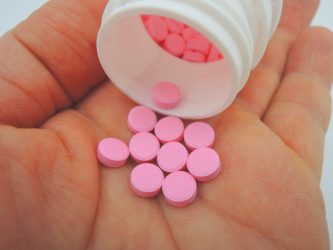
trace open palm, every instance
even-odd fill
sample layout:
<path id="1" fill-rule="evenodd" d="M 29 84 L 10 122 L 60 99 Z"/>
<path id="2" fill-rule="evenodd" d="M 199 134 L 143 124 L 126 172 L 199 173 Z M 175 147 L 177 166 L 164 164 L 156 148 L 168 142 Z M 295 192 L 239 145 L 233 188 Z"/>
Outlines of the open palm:
<path id="1" fill-rule="evenodd" d="M 216 128 L 217 138 L 215 149 L 219 152 L 223 162 L 223 173 L 213 182 L 200 185 L 197 201 L 185 209 L 177 209 L 167 204 L 162 197 L 147 200 L 137 197 L 130 191 L 129 182 L 130 165 L 120 169 L 100 168 L 96 158 L 96 145 L 101 138 L 112 136 L 128 141 L 130 134 L 126 126 L 126 116 L 133 103 L 108 82 L 98 62 L 95 49 L 95 40 L 105 0 L 53 0 L 26 21 L 0 39 L 0 124 L 0 191 L 0 249 L 7 249 L 198 249 L 329 249 L 324 205 L 319 186 L 321 171 L 324 137 L 330 114 L 329 90 L 333 75 L 333 36 L 329 31 L 319 28 L 307 28 L 318 4 L 315 0 L 286 0 L 283 18 L 262 62 L 252 74 L 248 84 L 231 107 L 221 115 L 207 120 Z"/>

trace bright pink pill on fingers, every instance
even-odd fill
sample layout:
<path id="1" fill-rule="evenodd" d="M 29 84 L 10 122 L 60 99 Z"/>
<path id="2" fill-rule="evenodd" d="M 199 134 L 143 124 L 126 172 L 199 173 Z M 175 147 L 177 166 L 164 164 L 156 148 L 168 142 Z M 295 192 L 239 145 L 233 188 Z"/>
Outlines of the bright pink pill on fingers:
<path id="1" fill-rule="evenodd" d="M 172 109 L 174 108 L 178 105 L 181 100 L 181 92 L 179 88 L 176 84 L 169 82 L 160 82 L 156 84 L 155 84 L 152 89 L 152 98 L 156 105 L 163 109 Z"/>
<path id="2" fill-rule="evenodd" d="M 153 134 L 145 132 L 141 132 L 134 135 L 131 139 L 129 143 L 129 149 L 130 153 L 134 160 L 140 163 L 150 162 L 151 161 L 155 159 L 157 155 L 160 148 L 160 145 L 158 140 Z"/>
<path id="3" fill-rule="evenodd" d="M 199 181 L 210 181 L 217 177 L 221 170 L 221 164 L 220 159 L 218 153 L 214 150 L 210 148 L 200 148 L 193 151 L 188 158 L 187 163 L 187 167 L 189 172 Z"/>
<path id="4" fill-rule="evenodd" d="M 206 56 L 203 54 L 199 52 L 193 51 L 187 50 L 189 51 L 185 51 L 182 58 L 187 61 L 195 63 L 202 63 L 206 61 Z"/>
<path id="5" fill-rule="evenodd" d="M 169 142 L 161 147 L 157 156 L 157 161 L 160 168 L 166 172 L 170 173 L 182 170 L 185 168 L 188 157 L 188 152 L 184 145 L 178 142 Z"/>
<path id="6" fill-rule="evenodd" d="M 194 201 L 197 195 L 197 185 L 195 180 L 193 176 L 187 172 L 183 171 L 178 171 L 170 174 L 163 180 L 162 190 L 166 200 L 168 203 L 176 207 L 184 207 L 188 205 Z"/>
<path id="7" fill-rule="evenodd" d="M 208 123 L 202 122 L 194 122 L 189 125 L 186 128 L 184 132 L 184 140 L 187 147 L 191 150 L 193 150 L 199 148 L 208 147 L 212 147 L 214 143 L 215 139 L 215 134 L 214 130 Z"/>
<path id="8" fill-rule="evenodd" d="M 142 164 L 137 166 L 132 170 L 130 178 L 131 187 L 134 193 L 142 197 L 154 197 L 160 192 L 164 178 L 164 175 L 161 169 L 155 165 L 150 163 L 144 163 Z"/>
<path id="9" fill-rule="evenodd" d="M 145 25 L 147 30 L 150 36 L 158 43 L 159 43 L 165 40 L 168 34 L 168 30 L 166 22 L 164 21 L 162 17 L 156 16 L 151 16 L 146 20 Z"/>
<path id="10" fill-rule="evenodd" d="M 184 128 L 184 124 L 182 120 L 176 117 L 168 116 L 170 117 L 165 117 L 158 121 L 155 127 L 154 131 L 156 136 L 160 141 L 161 143 L 165 143 L 175 141 L 180 142 L 183 138 Z"/>
<path id="11" fill-rule="evenodd" d="M 144 106 L 137 106 L 133 108 L 132 108 L 128 115 L 128 118 L 127 123 L 130 130 L 134 133 L 145 132 L 149 132 L 153 130 L 157 122 L 157 117 L 154 111 Z"/>
<path id="12" fill-rule="evenodd" d="M 164 42 L 163 47 L 165 50 L 172 54 L 176 56 L 179 56 L 183 54 L 186 45 L 185 41 L 182 36 L 181 36 L 177 34 L 169 34 Z"/>
<path id="13" fill-rule="evenodd" d="M 99 161 L 103 164 L 108 167 L 117 168 L 123 166 L 126 162 L 129 156 L 129 150 L 127 145 L 122 141 L 118 139 L 112 138 L 106 138 L 101 141 L 98 146 L 97 153 L 97 157 Z"/>

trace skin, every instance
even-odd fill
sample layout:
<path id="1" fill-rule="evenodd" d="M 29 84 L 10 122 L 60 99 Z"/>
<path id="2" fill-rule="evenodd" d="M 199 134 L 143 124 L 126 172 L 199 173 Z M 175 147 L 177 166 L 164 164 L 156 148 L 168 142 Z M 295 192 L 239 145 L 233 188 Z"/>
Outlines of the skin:
<path id="1" fill-rule="evenodd" d="M 105 0 L 55 0 L 49 2 L 24 22 L 0 39 L 0 188 L 0 246 L 5 249 L 242 249 L 329 249 L 328 233 L 323 200 L 319 185 L 321 174 L 325 131 L 328 125 L 331 105 L 329 92 L 333 78 L 333 34 L 325 29 L 308 27 L 318 5 L 316 0 L 285 0 L 284 14 L 280 25 L 270 44 L 264 59 L 252 74 L 248 83 L 230 108 L 218 116 L 208 120 L 216 129 L 217 139 L 215 147 L 223 162 L 223 173 L 214 181 L 200 185 L 197 201 L 187 208 L 177 209 L 167 204 L 161 196 L 154 199 L 142 199 L 132 194 L 128 181 L 132 166 L 111 170 L 100 166 L 96 159 L 96 148 L 99 140 L 110 135 L 128 141 L 131 135 L 126 126 L 126 115 L 134 104 L 107 81 L 98 61 L 95 48 L 95 41 Z"/>

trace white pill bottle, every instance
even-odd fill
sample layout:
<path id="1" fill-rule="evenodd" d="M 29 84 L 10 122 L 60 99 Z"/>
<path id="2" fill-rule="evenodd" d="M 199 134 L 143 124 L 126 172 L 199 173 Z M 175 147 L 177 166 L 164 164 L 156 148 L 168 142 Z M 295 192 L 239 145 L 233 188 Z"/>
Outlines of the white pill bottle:
<path id="1" fill-rule="evenodd" d="M 120 90 L 137 103 L 147 106 L 165 115 L 172 115 L 184 118 L 193 119 L 205 118 L 216 115 L 224 110 L 232 103 L 239 92 L 245 85 L 251 72 L 261 60 L 267 47 L 269 41 L 279 22 L 282 10 L 283 0 L 111 0 L 105 10 L 97 41 L 97 50 L 100 61 L 107 75 Z M 210 63 L 193 63 L 178 58 L 168 53 L 152 40 L 147 32 L 141 19 L 140 15 L 157 15 L 171 18 L 190 26 L 204 35 L 223 53 L 224 59 Z M 174 110 L 164 110 L 155 105 L 151 97 L 152 86 L 159 81 L 169 81 L 177 83 L 182 93 L 183 100 Z"/>

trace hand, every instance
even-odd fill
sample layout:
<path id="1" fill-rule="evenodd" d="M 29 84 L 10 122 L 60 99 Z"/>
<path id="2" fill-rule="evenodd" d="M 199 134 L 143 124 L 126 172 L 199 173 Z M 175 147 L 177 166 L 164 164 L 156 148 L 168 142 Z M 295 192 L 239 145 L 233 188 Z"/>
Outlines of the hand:
<path id="1" fill-rule="evenodd" d="M 324 205 L 319 186 L 321 173 L 324 137 L 330 114 L 330 84 L 333 79 L 333 34 L 323 28 L 307 28 L 318 4 L 315 0 L 286 0 L 283 18 L 262 62 L 252 74 L 248 84 L 231 107 L 221 115 L 207 120 L 216 128 L 217 138 L 216 147 L 223 161 L 223 172 L 215 181 L 199 186 L 199 195 L 195 203 L 182 210 L 169 206 L 162 197 L 147 200 L 137 197 L 131 192 L 128 182 L 132 166 L 111 170 L 100 166 L 96 159 L 97 142 L 108 135 L 127 141 L 131 136 L 126 126 L 126 116 L 133 103 L 108 82 L 99 64 L 95 49 L 95 41 L 105 0 L 56 0 L 50 2 L 13 30 L 3 36 L 0 41 L 0 123 L 0 211 L 0 245 L 2 249 L 170 249 L 178 248 L 187 249 L 328 249 L 329 245 Z"/>

